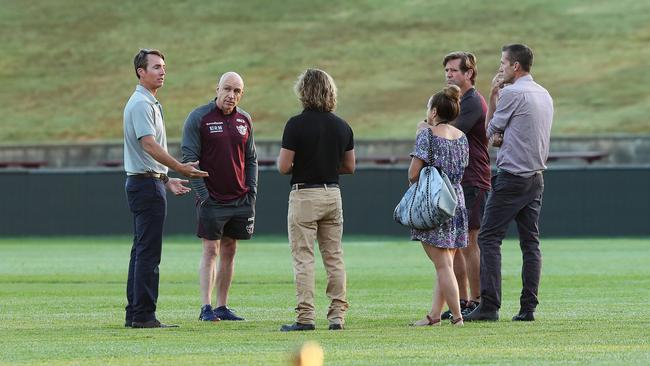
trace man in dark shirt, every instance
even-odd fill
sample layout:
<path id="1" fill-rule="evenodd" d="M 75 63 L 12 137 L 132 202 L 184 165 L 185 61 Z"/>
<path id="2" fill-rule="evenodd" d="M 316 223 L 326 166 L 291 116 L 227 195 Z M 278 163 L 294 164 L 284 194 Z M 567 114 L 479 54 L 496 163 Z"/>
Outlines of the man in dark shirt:
<path id="1" fill-rule="evenodd" d="M 243 79 L 236 73 L 227 71 L 219 80 L 216 99 L 190 113 L 184 125 L 182 148 L 184 162 L 201 159 L 201 168 L 210 173 L 210 177 L 189 180 L 197 195 L 198 236 L 202 238 L 203 252 L 199 273 L 202 303 L 199 319 L 205 321 L 230 320 L 244 320 L 227 307 L 228 293 L 232 280 L 234 269 L 234 260 L 238 239 L 246 240 L 251 238 L 254 228 L 254 212 L 257 184 L 257 156 L 253 137 L 252 120 L 249 114 L 237 107 L 244 91 Z M 215 283 L 217 288 L 217 307 L 213 309 L 211 301 L 212 293 Z M 219 256 L 218 270 L 216 266 L 216 257 Z"/>
<path id="2" fill-rule="evenodd" d="M 297 301 L 297 315 L 295 324 L 281 326 L 281 331 L 315 330 L 314 284 L 314 241 L 318 240 L 319 248 L 327 274 L 327 295 L 331 301 L 327 315 L 330 330 L 341 330 L 344 326 L 344 316 L 348 306 L 346 298 L 346 278 L 341 241 L 343 226 L 342 202 L 339 186 L 339 174 L 353 174 L 355 167 L 353 132 L 348 123 L 331 112 L 336 108 L 336 87 L 333 80 L 326 72 L 316 69 L 308 69 L 299 78 L 295 90 L 304 108 L 302 114 L 292 117 L 286 124 L 282 140 L 282 146 L 278 160 L 278 171 L 283 174 L 292 174 L 288 214 L 288 233 L 293 259 Z"/>
<path id="3" fill-rule="evenodd" d="M 487 110 L 487 105 L 483 97 L 474 87 L 478 70 L 475 56 L 468 52 L 454 52 L 445 56 L 442 63 L 445 70 L 445 76 L 448 85 L 457 85 L 461 90 L 460 115 L 452 124 L 465 133 L 469 143 L 469 164 L 466 168 L 463 177 L 462 184 L 468 215 L 468 246 L 460 251 L 461 255 L 454 258 L 454 269 L 459 286 L 461 303 L 461 308 L 464 313 L 468 313 L 478 305 L 480 294 L 480 252 L 477 240 L 485 205 L 486 195 L 490 188 L 490 164 L 485 126 L 485 117 Z M 468 294 L 467 285 L 469 281 L 470 294 Z M 442 318 L 451 314 L 444 313 Z"/>

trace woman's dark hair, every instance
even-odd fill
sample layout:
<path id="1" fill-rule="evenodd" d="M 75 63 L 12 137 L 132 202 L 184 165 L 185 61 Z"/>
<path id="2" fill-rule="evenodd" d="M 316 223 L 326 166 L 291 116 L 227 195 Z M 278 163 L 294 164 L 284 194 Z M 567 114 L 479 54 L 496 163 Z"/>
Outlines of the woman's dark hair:
<path id="1" fill-rule="evenodd" d="M 430 111 L 434 108 L 436 109 L 437 115 L 441 123 L 448 123 L 456 119 L 460 111 L 460 97 L 461 91 L 459 87 L 455 85 L 451 85 L 446 87 L 441 91 L 435 94 L 429 99 L 428 106 L 428 111 Z"/>

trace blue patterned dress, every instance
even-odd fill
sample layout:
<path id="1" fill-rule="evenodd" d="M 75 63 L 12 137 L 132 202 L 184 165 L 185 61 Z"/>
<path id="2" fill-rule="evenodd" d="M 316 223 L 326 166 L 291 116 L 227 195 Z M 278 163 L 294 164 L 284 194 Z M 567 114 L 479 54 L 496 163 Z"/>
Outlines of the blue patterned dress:
<path id="1" fill-rule="evenodd" d="M 467 237 L 468 227 L 466 210 L 462 188 L 460 184 L 465 168 L 468 164 L 469 154 L 468 140 L 464 135 L 456 140 L 450 140 L 434 135 L 433 140 L 433 162 L 429 162 L 429 133 L 426 128 L 417 133 L 414 150 L 410 155 L 424 161 L 426 165 L 432 165 L 440 168 L 447 175 L 454 187 L 458 198 L 458 203 L 454 217 L 438 227 L 430 230 L 411 229 L 411 238 L 439 248 L 462 248 L 468 246 Z"/>

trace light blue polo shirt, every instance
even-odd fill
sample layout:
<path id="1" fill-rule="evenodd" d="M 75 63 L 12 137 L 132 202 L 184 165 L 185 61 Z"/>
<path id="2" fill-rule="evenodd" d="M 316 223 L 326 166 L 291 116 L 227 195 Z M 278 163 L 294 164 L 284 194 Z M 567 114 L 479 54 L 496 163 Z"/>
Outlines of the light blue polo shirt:
<path id="1" fill-rule="evenodd" d="M 167 152 L 167 148 L 166 133 L 163 118 L 162 107 L 152 93 L 141 85 L 137 85 L 135 91 L 130 98 L 125 106 L 123 119 L 124 123 L 124 169 L 128 175 L 140 174 L 147 172 L 163 173 L 167 174 L 168 168 L 151 157 L 142 147 L 139 140 L 143 137 L 148 135 L 152 135 L 157 143 Z"/>

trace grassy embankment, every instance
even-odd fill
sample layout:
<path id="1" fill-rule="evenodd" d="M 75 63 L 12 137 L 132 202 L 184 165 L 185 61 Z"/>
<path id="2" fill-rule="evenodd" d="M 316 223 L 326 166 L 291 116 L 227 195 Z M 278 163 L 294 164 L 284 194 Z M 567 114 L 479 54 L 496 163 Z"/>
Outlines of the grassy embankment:
<path id="1" fill-rule="evenodd" d="M 428 95 L 443 85 L 442 56 L 453 50 L 475 51 L 479 60 L 478 90 L 485 94 L 500 57 L 500 48 L 504 43 L 525 42 L 535 50 L 534 77 L 554 95 L 556 108 L 554 134 L 649 133 L 650 77 L 646 64 L 650 56 L 649 2 L 629 0 L 611 1 L 556 0 L 483 2 L 467 1 L 331 1 L 316 3 L 303 0 L 219 2 L 200 0 L 187 2 L 167 1 L 110 2 L 95 0 L 79 2 L 68 0 L 26 2 L 0 0 L 0 52 L 0 97 L 2 104 L 0 143 L 45 143 L 94 140 L 120 140 L 122 109 L 136 82 L 130 61 L 139 47 L 158 47 L 167 54 L 168 73 L 166 83 L 158 96 L 164 106 L 169 138 L 179 138 L 183 121 L 191 109 L 211 99 L 218 74 L 233 69 L 244 75 L 247 90 L 242 106 L 254 116 L 258 139 L 279 139 L 285 121 L 300 109 L 292 90 L 293 81 L 304 68 L 314 66 L 326 69 L 336 78 L 340 91 L 338 113 L 352 123 L 357 139 L 412 138 L 414 124 L 421 119 Z"/>

